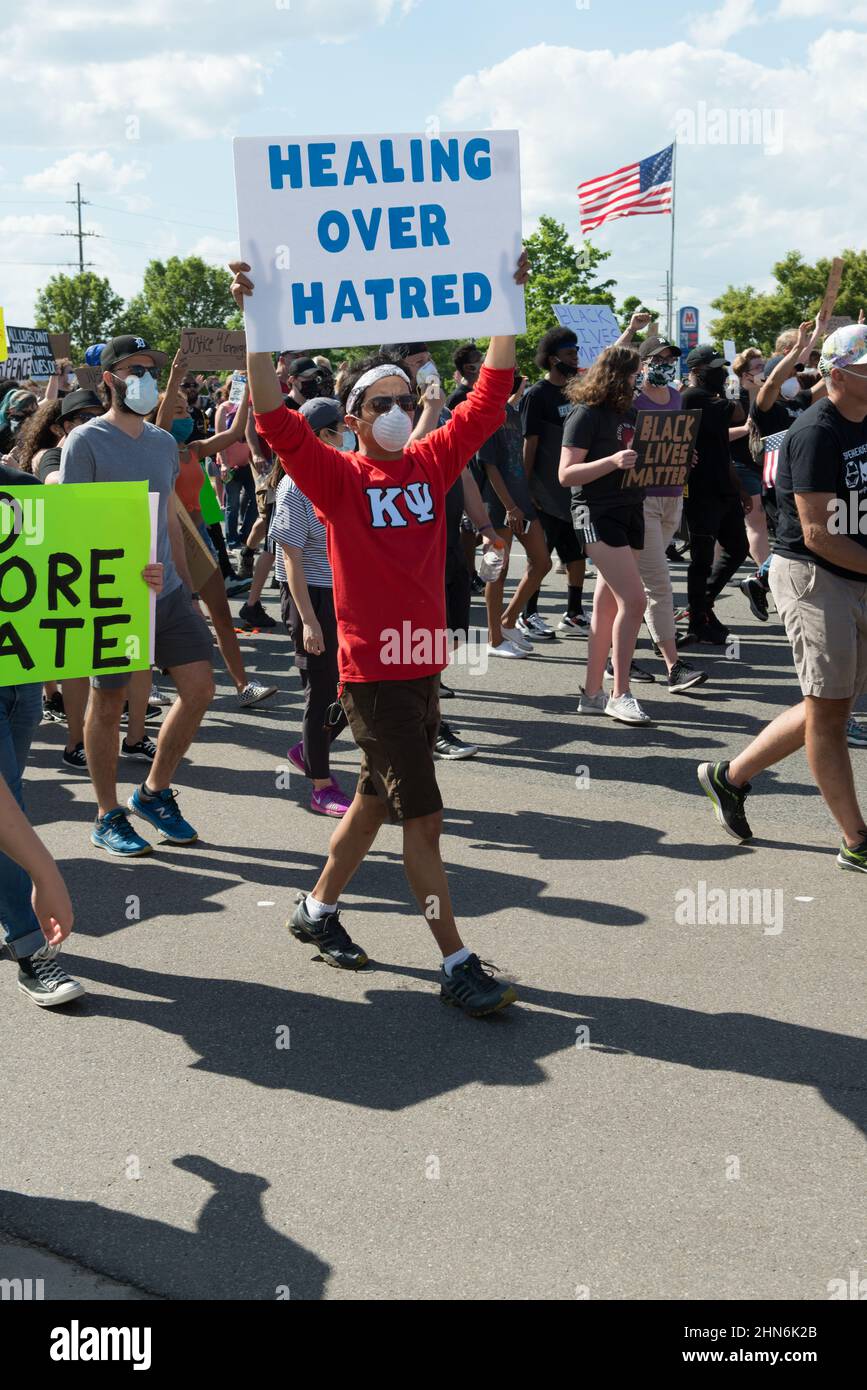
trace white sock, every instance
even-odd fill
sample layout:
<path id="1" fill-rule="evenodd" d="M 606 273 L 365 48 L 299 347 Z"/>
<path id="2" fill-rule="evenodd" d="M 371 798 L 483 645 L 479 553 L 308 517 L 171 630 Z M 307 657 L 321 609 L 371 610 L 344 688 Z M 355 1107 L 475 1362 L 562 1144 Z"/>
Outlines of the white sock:
<path id="1" fill-rule="evenodd" d="M 470 950 L 463 946 L 462 948 L 443 959 L 443 968 L 447 976 L 451 977 L 452 971 L 455 966 L 463 963 L 468 959 L 471 954 Z"/>
<path id="2" fill-rule="evenodd" d="M 336 910 L 337 904 L 328 905 L 318 902 L 312 895 L 308 895 L 305 902 L 305 909 L 311 919 L 316 920 L 321 920 Z"/>

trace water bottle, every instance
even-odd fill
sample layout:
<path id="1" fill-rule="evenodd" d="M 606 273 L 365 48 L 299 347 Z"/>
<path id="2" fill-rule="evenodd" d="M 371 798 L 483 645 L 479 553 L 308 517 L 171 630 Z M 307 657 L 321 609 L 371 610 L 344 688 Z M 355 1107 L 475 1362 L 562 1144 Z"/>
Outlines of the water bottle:
<path id="1" fill-rule="evenodd" d="M 496 581 L 502 572 L 505 560 L 505 543 L 498 538 L 489 545 L 484 551 L 478 569 L 479 575 L 486 584 Z"/>

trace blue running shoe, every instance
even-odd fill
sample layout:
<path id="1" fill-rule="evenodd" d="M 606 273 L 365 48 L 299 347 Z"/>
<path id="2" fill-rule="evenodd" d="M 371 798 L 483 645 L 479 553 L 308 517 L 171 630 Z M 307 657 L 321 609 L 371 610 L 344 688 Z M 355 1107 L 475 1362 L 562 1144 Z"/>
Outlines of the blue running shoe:
<path id="1" fill-rule="evenodd" d="M 130 824 L 125 811 L 119 807 L 97 818 L 91 834 L 91 842 L 111 854 L 124 857 L 136 857 L 153 853 L 153 847 L 136 833 Z"/>
<path id="2" fill-rule="evenodd" d="M 194 828 L 183 818 L 177 805 L 177 793 L 169 788 L 145 797 L 142 787 L 138 787 L 129 799 L 127 804 L 130 810 L 147 821 L 158 830 L 162 838 L 169 843 L 181 845 L 196 842 L 198 835 Z"/>

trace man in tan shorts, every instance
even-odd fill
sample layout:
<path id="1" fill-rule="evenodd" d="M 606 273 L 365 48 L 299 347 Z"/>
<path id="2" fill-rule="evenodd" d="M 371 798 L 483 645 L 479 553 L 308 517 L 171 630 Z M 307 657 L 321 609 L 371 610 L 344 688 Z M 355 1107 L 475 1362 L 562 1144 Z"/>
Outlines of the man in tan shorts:
<path id="1" fill-rule="evenodd" d="M 803 701 L 770 723 L 743 753 L 729 763 L 700 763 L 698 777 L 727 833 L 741 841 L 752 836 L 743 809 L 751 778 L 803 746 L 818 788 L 844 835 L 836 861 L 843 867 L 867 873 L 867 824 L 857 801 L 846 730 L 854 700 L 867 690 L 867 325 L 844 326 L 825 340 L 819 366 L 829 394 L 804 412 L 788 430 L 781 448 L 776 487 L 779 512 L 776 545 L 769 577 L 773 597 L 791 643 Z"/>

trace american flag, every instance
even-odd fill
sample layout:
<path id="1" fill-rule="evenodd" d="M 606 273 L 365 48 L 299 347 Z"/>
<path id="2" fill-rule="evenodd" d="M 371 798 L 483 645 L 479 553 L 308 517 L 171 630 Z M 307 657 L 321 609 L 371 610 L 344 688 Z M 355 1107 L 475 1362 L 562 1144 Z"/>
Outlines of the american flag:
<path id="1" fill-rule="evenodd" d="M 788 430 L 784 430 L 763 438 L 762 442 L 764 450 L 763 457 L 763 483 L 766 488 L 774 488 L 776 480 L 780 447 Z"/>
<path id="2" fill-rule="evenodd" d="M 672 207 L 672 171 L 674 145 L 636 163 L 630 164 L 610 174 L 587 181 L 578 186 L 581 215 L 581 233 L 585 234 L 606 221 L 628 216 L 671 213 Z"/>

